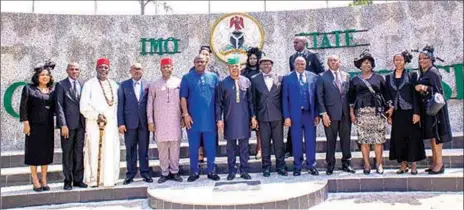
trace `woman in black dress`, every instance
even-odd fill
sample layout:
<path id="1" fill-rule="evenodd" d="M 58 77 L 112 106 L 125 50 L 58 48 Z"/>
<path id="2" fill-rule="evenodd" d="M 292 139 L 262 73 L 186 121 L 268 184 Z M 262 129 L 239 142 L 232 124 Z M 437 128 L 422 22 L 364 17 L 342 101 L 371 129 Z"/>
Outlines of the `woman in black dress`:
<path id="1" fill-rule="evenodd" d="M 417 173 L 417 167 L 416 162 L 425 159 L 426 157 L 423 141 L 421 137 L 421 131 L 419 123 L 420 119 L 420 112 L 419 95 L 415 90 L 414 86 L 417 81 L 418 76 L 417 72 L 409 73 L 405 69 L 405 64 L 411 62 L 412 56 L 408 51 L 404 51 L 393 56 L 393 60 L 395 67 L 392 74 L 386 76 L 386 86 L 392 99 L 394 110 L 391 116 L 388 117 L 388 123 L 392 125 L 390 146 L 389 155 L 389 160 L 397 160 L 401 165 L 400 169 L 396 172 L 399 174 L 408 173 L 408 162 L 411 162 L 411 174 L 416 175 Z"/>
<path id="2" fill-rule="evenodd" d="M 447 104 L 445 104 L 441 110 L 434 116 L 426 115 L 426 109 L 428 100 L 432 97 L 434 93 L 439 93 L 444 94 L 441 82 L 442 78 L 438 70 L 434 64 L 435 59 L 433 47 L 427 45 L 419 54 L 419 63 L 420 75 L 418 83 L 415 87 L 416 91 L 420 93 L 421 111 L 422 139 L 431 139 L 432 155 L 432 165 L 425 171 L 431 174 L 439 174 L 444 173 L 444 164 L 442 160 L 442 144 L 446 142 L 450 142 L 452 138 L 451 128 L 449 118 Z"/>
<path id="3" fill-rule="evenodd" d="M 358 134 L 358 144 L 360 144 L 364 163 L 364 174 L 370 174 L 371 167 L 369 154 L 371 145 L 374 145 L 377 173 L 383 174 L 383 159 L 382 155 L 383 151 L 383 145 L 386 140 L 385 134 L 386 130 L 386 124 L 384 112 L 389 107 L 388 116 L 392 112 L 390 96 L 386 90 L 384 78 L 380 75 L 375 73 L 373 70 L 375 63 L 374 59 L 368 51 L 364 51 L 354 62 L 354 65 L 361 70 L 361 74 L 355 77 L 353 77 L 350 83 L 349 97 L 350 109 L 350 115 L 352 123 L 356 125 Z M 382 99 L 380 102 L 377 98 Z M 369 89 L 369 85 L 373 90 Z"/>
<path id="4" fill-rule="evenodd" d="M 241 75 L 246 77 L 251 80 L 251 76 L 252 77 L 260 72 L 260 70 L 258 64 L 261 59 L 262 55 L 262 51 L 258 50 L 260 49 L 255 47 L 254 48 L 250 48 L 247 53 L 247 59 L 246 66 L 241 71 Z M 261 148 L 262 147 L 261 143 L 261 139 L 259 133 L 256 129 L 252 129 L 255 131 L 257 139 L 256 152 L 256 159 L 261 159 L 262 155 Z"/>
<path id="5" fill-rule="evenodd" d="M 47 174 L 48 164 L 53 163 L 54 145 L 54 122 L 53 118 L 54 108 L 54 101 L 53 78 L 50 71 L 54 68 L 55 64 L 48 60 L 47 62 L 39 64 L 34 68 L 34 74 L 31 79 L 32 83 L 23 88 L 20 103 L 20 122 L 23 122 L 25 138 L 25 164 L 30 166 L 31 173 L 34 191 L 48 191 Z M 41 166 L 41 172 L 42 176 L 40 182 L 37 173 L 37 166 Z"/>

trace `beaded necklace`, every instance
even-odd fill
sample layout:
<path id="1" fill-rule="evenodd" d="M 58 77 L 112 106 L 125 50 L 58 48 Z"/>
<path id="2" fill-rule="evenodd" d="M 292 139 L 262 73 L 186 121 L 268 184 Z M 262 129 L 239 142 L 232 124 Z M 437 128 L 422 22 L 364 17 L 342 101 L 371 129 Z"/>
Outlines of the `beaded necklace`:
<path id="1" fill-rule="evenodd" d="M 113 105 L 114 97 L 112 88 L 111 83 L 110 84 L 108 80 L 108 83 L 110 88 L 111 94 L 111 99 L 109 102 L 107 95 L 106 97 L 106 93 L 103 87 L 101 80 L 98 79 L 100 86 L 102 89 L 105 99 L 107 103 L 110 107 Z"/>

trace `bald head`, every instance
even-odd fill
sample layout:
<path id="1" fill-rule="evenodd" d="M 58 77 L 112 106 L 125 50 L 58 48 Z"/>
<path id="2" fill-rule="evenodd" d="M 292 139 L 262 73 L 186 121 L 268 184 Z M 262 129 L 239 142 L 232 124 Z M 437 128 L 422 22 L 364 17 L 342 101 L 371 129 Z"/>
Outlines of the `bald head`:
<path id="1" fill-rule="evenodd" d="M 68 75 L 68 77 L 74 80 L 78 79 L 78 78 L 80 74 L 80 69 L 79 64 L 75 62 L 70 62 L 72 63 L 68 63 L 66 71 Z"/>
<path id="2" fill-rule="evenodd" d="M 294 42 L 293 40 L 294 48 L 297 52 L 299 52 L 303 51 L 306 45 L 307 41 L 308 40 L 304 37 L 295 37 Z"/>
<path id="3" fill-rule="evenodd" d="M 130 75 L 131 73 L 132 79 L 133 79 L 137 81 L 140 80 L 143 74 L 143 69 L 141 64 L 139 63 L 133 63 L 131 66 L 130 71 Z"/>
<path id="4" fill-rule="evenodd" d="M 200 54 L 196 56 L 194 60 L 195 71 L 199 73 L 203 73 L 205 69 L 207 61 L 207 60 L 206 56 L 205 56 L 201 54 Z"/>

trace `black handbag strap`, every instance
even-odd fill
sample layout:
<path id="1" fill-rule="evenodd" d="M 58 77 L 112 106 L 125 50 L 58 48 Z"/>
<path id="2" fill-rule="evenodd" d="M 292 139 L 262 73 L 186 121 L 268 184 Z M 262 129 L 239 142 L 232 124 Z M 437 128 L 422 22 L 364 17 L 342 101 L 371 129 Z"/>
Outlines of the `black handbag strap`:
<path id="1" fill-rule="evenodd" d="M 358 76 L 368 88 L 371 93 L 375 95 L 376 93 L 374 89 L 372 87 L 369 82 L 368 82 L 360 75 L 358 75 Z"/>

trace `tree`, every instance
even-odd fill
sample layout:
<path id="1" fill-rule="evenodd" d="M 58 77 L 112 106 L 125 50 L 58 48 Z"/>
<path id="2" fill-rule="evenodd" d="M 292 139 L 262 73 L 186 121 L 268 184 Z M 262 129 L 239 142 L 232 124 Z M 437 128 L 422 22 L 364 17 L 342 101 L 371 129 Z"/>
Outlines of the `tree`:
<path id="1" fill-rule="evenodd" d="M 163 8 L 166 14 L 169 12 L 173 13 L 172 7 L 167 4 L 166 2 L 160 3 L 159 1 L 155 0 L 139 0 L 139 1 L 141 8 L 141 15 L 144 15 L 145 13 L 145 8 L 147 4 L 151 2 L 155 4 L 155 14 L 158 14 L 158 8 L 159 6 L 163 6 Z"/>
<path id="2" fill-rule="evenodd" d="M 353 0 L 353 2 L 348 5 L 351 6 L 356 6 L 365 5 L 369 5 L 373 3 L 373 1 L 371 0 Z"/>

